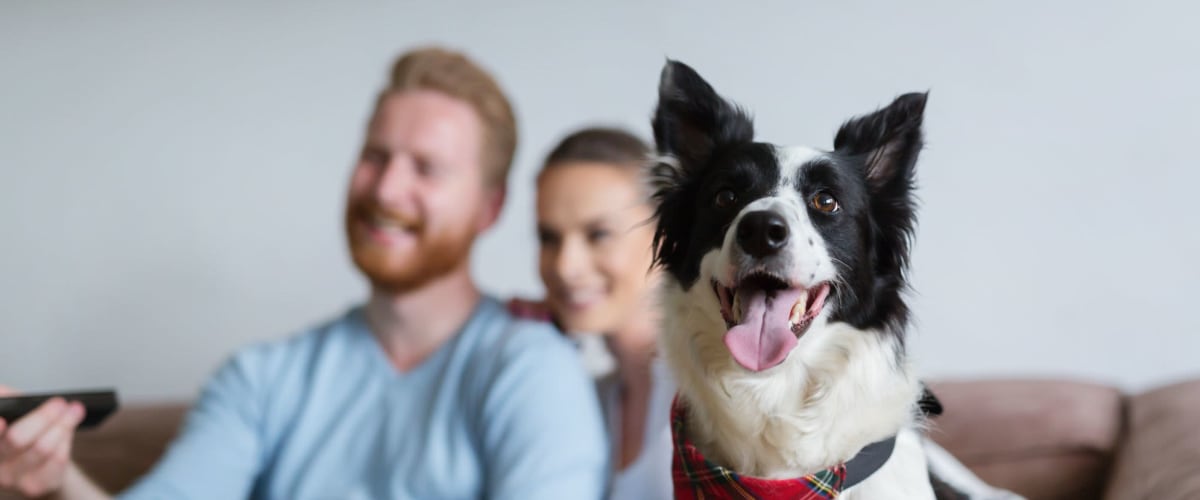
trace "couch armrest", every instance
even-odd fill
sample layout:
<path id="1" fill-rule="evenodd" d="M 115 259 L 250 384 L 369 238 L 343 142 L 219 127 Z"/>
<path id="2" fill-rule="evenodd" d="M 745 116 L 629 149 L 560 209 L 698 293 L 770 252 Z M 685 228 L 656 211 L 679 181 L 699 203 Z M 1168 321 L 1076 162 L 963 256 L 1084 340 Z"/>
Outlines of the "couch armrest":
<path id="1" fill-rule="evenodd" d="M 1110 500 L 1136 500 L 1140 499 L 1177 500 L 1200 498 L 1200 380 L 1193 380 L 1156 389 L 1131 398 L 1129 409 L 1129 422 L 1126 439 L 1119 449 L 1105 499 Z"/>
<path id="2" fill-rule="evenodd" d="M 1101 495 L 1121 427 L 1124 398 L 1117 389 L 1097 384 L 1060 380 L 1017 380 L 941 381 L 929 383 L 930 388 L 944 405 L 945 413 L 933 420 L 929 436 L 945 448 L 982 479 L 990 484 L 1016 492 L 1032 500 L 1097 498 Z"/>

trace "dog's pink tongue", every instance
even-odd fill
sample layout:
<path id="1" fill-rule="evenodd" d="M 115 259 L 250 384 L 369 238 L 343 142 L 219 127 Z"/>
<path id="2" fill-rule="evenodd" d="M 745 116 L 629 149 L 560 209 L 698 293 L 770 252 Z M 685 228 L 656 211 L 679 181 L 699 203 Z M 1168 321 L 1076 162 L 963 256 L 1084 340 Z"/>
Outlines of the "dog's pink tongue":
<path id="1" fill-rule="evenodd" d="M 803 290 L 783 290 L 774 293 L 771 298 L 764 291 L 743 292 L 750 296 L 741 296 L 742 323 L 735 326 L 725 334 L 724 341 L 735 361 L 746 369 L 757 372 L 776 366 L 782 362 L 797 343 L 796 335 L 792 332 L 789 319 L 791 309 Z"/>

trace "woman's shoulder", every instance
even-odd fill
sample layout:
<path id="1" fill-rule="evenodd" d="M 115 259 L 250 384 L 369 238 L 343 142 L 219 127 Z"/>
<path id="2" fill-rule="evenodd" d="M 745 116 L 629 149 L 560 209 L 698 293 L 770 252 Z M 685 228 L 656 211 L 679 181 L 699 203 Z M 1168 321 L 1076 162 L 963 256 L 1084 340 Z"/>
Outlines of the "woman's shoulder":
<path id="1" fill-rule="evenodd" d="M 506 303 L 506 307 L 511 315 L 521 319 L 550 322 L 551 316 L 549 307 L 544 300 L 529 299 L 518 297 L 512 297 Z"/>

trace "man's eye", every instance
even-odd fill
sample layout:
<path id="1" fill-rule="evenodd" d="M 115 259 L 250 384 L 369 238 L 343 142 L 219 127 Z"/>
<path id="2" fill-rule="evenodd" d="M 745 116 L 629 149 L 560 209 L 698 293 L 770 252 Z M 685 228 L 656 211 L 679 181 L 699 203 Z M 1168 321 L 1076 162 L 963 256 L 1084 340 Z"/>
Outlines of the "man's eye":
<path id="1" fill-rule="evenodd" d="M 428 176 L 437 172 L 437 170 L 432 163 L 425 159 L 417 159 L 415 165 L 418 173 L 423 176 Z"/>
<path id="2" fill-rule="evenodd" d="M 364 150 L 361 156 L 363 161 L 374 165 L 385 165 L 388 161 L 388 154 L 378 149 L 369 148 Z"/>

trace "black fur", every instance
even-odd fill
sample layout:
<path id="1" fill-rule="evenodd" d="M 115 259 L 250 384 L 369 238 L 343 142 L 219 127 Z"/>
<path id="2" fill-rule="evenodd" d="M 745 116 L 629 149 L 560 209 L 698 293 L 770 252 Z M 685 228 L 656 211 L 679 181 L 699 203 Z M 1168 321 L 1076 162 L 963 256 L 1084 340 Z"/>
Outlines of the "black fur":
<path id="1" fill-rule="evenodd" d="M 725 231 L 741 209 L 749 202 L 768 193 L 777 186 L 781 173 L 772 145 L 752 142 L 754 131 L 750 116 L 742 109 L 723 99 L 691 67 L 670 60 L 662 72 L 659 91 L 660 99 L 652 122 L 658 153 L 675 159 L 679 165 L 660 163 L 653 167 L 652 174 L 655 192 L 657 226 L 654 240 L 656 263 L 663 265 L 684 288 L 690 288 L 698 277 L 700 260 L 707 251 L 720 246 Z M 738 199 L 729 207 L 719 208 L 712 203 L 719 191 L 728 188 L 738 193 Z M 706 227 L 696 227 L 697 221 L 703 221 Z"/>
<path id="2" fill-rule="evenodd" d="M 944 411 L 943 405 L 933 392 L 922 382 L 922 395 L 918 402 L 918 406 L 926 417 L 934 417 L 942 415 Z"/>
<path id="3" fill-rule="evenodd" d="M 834 156 L 859 172 L 869 194 L 868 211 L 859 217 L 864 232 L 862 240 L 865 259 L 855 262 L 843 261 L 851 267 L 861 265 L 871 273 L 855 273 L 860 279 L 854 286 L 853 294 L 839 293 L 838 304 L 844 301 L 859 302 L 858 306 L 839 307 L 839 312 L 845 314 L 843 320 L 859 328 L 886 328 L 899 333 L 907 323 L 909 312 L 903 300 L 910 247 L 916 220 L 915 185 L 915 164 L 923 143 L 921 126 L 927 93 L 910 93 L 899 97 L 890 105 L 873 113 L 849 120 L 839 130 L 834 141 Z"/>
<path id="4" fill-rule="evenodd" d="M 903 298 L 909 249 L 915 223 L 914 166 L 922 144 L 921 122 L 927 94 L 905 94 L 883 109 L 845 122 L 836 134 L 833 150 L 800 169 L 793 186 L 805 200 L 820 191 L 831 193 L 842 208 L 832 215 L 809 208 L 809 216 L 835 260 L 842 283 L 835 284 L 831 320 L 846 322 L 859 329 L 875 329 L 901 335 L 909 317 Z M 745 111 L 719 96 L 690 66 L 669 60 L 662 71 L 657 108 L 652 122 L 658 153 L 668 158 L 652 167 L 656 207 L 655 259 L 686 291 L 697 282 L 702 256 L 720 246 L 732 221 L 746 204 L 776 192 L 788 166 L 779 164 L 775 145 L 753 141 L 753 121 Z M 733 191 L 737 200 L 720 206 L 713 201 L 722 190 Z"/>

